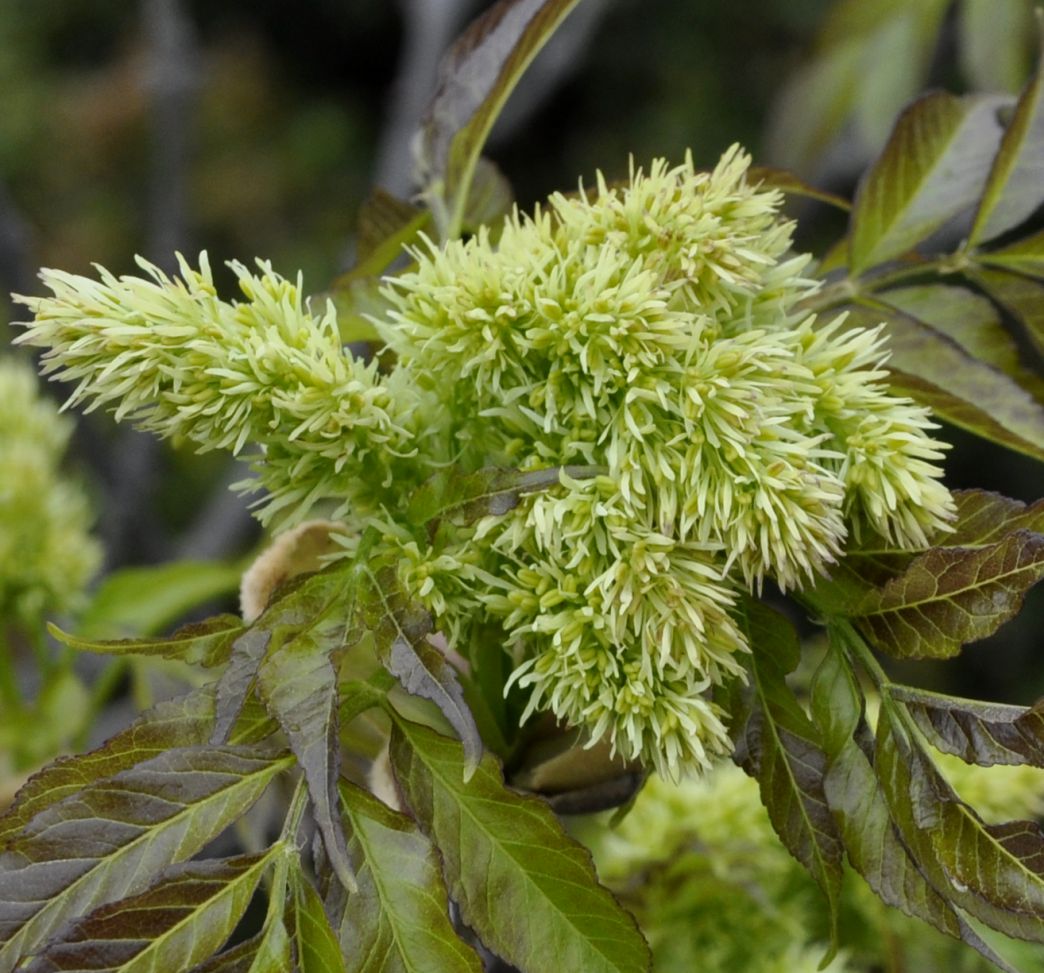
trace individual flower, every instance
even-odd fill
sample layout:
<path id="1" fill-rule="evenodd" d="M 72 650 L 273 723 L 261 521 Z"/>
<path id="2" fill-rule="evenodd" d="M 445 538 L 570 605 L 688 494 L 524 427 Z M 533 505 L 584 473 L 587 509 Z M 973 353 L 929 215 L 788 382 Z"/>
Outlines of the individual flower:
<path id="1" fill-rule="evenodd" d="M 70 420 L 60 416 L 56 407 L 39 395 L 36 377 L 29 366 L 9 357 L 0 360 L 0 624 L 36 624 L 45 615 L 74 608 L 101 559 L 100 547 L 88 532 L 93 517 L 83 487 L 62 475 L 61 466 L 71 432 Z"/>

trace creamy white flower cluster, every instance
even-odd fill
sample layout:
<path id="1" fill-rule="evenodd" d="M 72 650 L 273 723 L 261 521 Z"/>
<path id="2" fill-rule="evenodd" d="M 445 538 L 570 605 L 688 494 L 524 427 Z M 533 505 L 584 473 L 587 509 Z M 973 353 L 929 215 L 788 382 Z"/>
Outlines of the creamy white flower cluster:
<path id="1" fill-rule="evenodd" d="M 101 560 L 100 548 L 88 533 L 92 518 L 85 490 L 62 474 L 61 467 L 71 431 L 71 421 L 59 415 L 57 407 L 39 395 L 36 376 L 28 364 L 9 357 L 0 359 L 0 625 L 39 624 L 43 614 L 73 608 Z"/>
<path id="2" fill-rule="evenodd" d="M 403 367 L 448 403 L 457 447 L 468 464 L 538 467 L 591 463 L 604 474 L 531 497 L 511 514 L 485 523 L 461 548 L 460 572 L 445 571 L 447 551 L 437 551 L 451 596 L 437 595 L 450 633 L 480 605 L 523 648 L 513 680 L 530 692 L 530 709 L 546 709 L 611 741 L 624 756 L 651 762 L 664 774 L 707 765 L 730 744 L 708 690 L 738 669 L 747 640 L 732 614 L 740 587 L 757 591 L 768 576 L 785 589 L 800 586 L 825 571 L 842 551 L 850 528 L 875 531 L 903 546 L 920 547 L 952 517 L 952 499 L 939 481 L 942 447 L 931 438 L 928 411 L 887 391 L 880 331 L 819 326 L 796 306 L 817 285 L 801 276 L 809 257 L 788 255 L 792 227 L 778 218 L 780 195 L 747 184 L 748 156 L 733 148 L 711 173 L 659 161 L 618 188 L 600 178 L 594 191 L 552 196 L 546 210 L 508 220 L 495 246 L 489 235 L 415 251 L 416 269 L 388 282 L 385 294 L 394 309 L 381 330 Z M 499 555 L 461 595 L 460 578 L 474 562 L 473 545 L 486 544 Z"/>
<path id="3" fill-rule="evenodd" d="M 798 305 L 817 285 L 802 276 L 809 257 L 790 255 L 791 225 L 779 219 L 780 194 L 747 183 L 748 157 L 734 147 L 711 173 L 658 161 L 623 184 L 551 197 L 546 208 L 508 219 L 495 241 L 490 233 L 415 250 L 415 265 L 383 288 L 388 311 L 373 322 L 394 355 L 382 370 L 355 360 L 342 348 L 333 306 L 316 315 L 303 301 L 300 288 L 259 263 L 259 275 L 233 263 L 245 301 L 220 301 L 206 261 L 173 280 L 143 261 L 146 277 L 88 279 L 46 270 L 53 297 L 24 299 L 37 316 L 21 341 L 46 348 L 46 370 L 78 384 L 72 399 L 105 406 L 164 435 L 188 437 L 202 448 L 250 449 L 267 502 L 261 514 L 291 524 L 312 513 L 350 522 L 349 535 L 377 525 L 408 589 L 427 604 L 455 648 L 467 655 L 476 623 L 496 627 L 515 656 L 513 682 L 529 692 L 529 711 L 546 710 L 669 774 L 709 765 L 729 744 L 709 690 L 740 670 L 747 644 L 734 609 L 743 587 L 757 592 L 766 576 L 791 589 L 829 569 L 852 530 L 873 531 L 903 546 L 920 547 L 952 517 L 952 499 L 939 481 L 941 451 L 926 410 L 887 391 L 880 331 L 817 325 Z M 583 464 L 601 472 L 528 497 L 508 515 L 430 537 L 403 517 L 414 486 L 448 463 L 465 472 L 496 466 L 527 470 Z"/>

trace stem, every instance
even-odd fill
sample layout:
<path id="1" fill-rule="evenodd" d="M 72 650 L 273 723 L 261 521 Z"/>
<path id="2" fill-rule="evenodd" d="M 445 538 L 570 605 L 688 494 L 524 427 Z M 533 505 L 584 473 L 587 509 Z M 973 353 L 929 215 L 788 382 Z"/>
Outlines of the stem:
<path id="1" fill-rule="evenodd" d="M 280 837 L 280 841 L 290 844 L 296 844 L 296 837 L 308 800 L 308 795 L 304 775 L 298 778 Z"/>
<path id="2" fill-rule="evenodd" d="M 943 276 L 959 272 L 974 263 L 968 253 L 960 252 L 906 266 L 868 278 L 848 277 L 828 285 L 800 302 L 799 307 L 810 312 L 820 312 L 850 303 L 862 297 L 868 297 L 882 290 L 928 274 Z"/>
<path id="3" fill-rule="evenodd" d="M 841 636 L 861 665 L 871 678 L 881 695 L 883 701 L 892 682 L 863 638 L 856 630 L 848 619 L 838 619 L 833 622 Z"/>

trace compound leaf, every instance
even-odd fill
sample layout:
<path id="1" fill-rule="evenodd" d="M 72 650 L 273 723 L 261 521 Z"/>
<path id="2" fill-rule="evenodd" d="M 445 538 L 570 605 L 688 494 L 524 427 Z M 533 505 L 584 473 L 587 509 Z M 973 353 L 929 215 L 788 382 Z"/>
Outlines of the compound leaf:
<path id="1" fill-rule="evenodd" d="M 973 547 L 984 546 L 1000 541 L 1007 535 L 1017 530 L 1025 530 L 1044 534 L 1044 498 L 1029 505 L 994 492 L 978 490 L 960 490 L 953 493 L 957 509 L 954 532 L 945 536 L 944 541 L 945 546 Z"/>
<path id="2" fill-rule="evenodd" d="M 487 753 L 469 782 L 462 780 L 465 760 L 461 745 L 427 728 L 396 717 L 392 730 L 391 757 L 396 778 L 408 806 L 439 849 L 450 894 L 459 907 L 463 919 L 493 951 L 524 973 L 540 973 L 548 969 L 582 970 L 586 973 L 636 973 L 649 969 L 650 955 L 633 919 L 597 881 L 589 853 L 566 835 L 556 818 L 542 801 L 508 792 L 495 759 Z"/>
<path id="3" fill-rule="evenodd" d="M 483 967 L 476 952 L 458 937 L 449 919 L 449 904 L 435 849 L 410 818 L 387 807 L 369 793 L 344 781 L 340 784 L 343 810 L 350 824 L 350 847 L 356 867 L 359 893 L 348 897 L 340 924 L 340 938 L 347 956 L 349 973 L 365 973 L 372 968 L 390 973 L 481 973 Z"/>
<path id="4" fill-rule="evenodd" d="M 809 871 L 827 898 L 835 938 L 843 852 L 839 835 L 822 789 L 826 758 L 819 741 L 819 734 L 787 684 L 785 676 L 795 668 L 801 654 L 797 635 L 790 623 L 782 616 L 758 602 L 749 601 L 745 613 L 747 632 L 752 651 L 751 665 L 756 703 L 746 728 L 744 769 L 758 780 L 762 799 L 776 832 L 790 852 Z"/>
<path id="5" fill-rule="evenodd" d="M 60 758 L 31 777 L 18 793 L 12 805 L 0 818 L 0 851 L 37 814 L 67 797 L 73 796 L 91 784 L 111 777 L 172 749 L 201 746 L 207 743 L 214 717 L 214 697 L 210 686 L 181 697 L 161 703 L 144 713 L 138 720 L 94 750 L 87 753 Z M 276 726 L 257 702 L 248 702 L 232 732 L 230 742 L 236 745 L 254 744 L 270 735 Z"/>
<path id="6" fill-rule="evenodd" d="M 25 969 L 26 973 L 86 973 L 138 973 L 185 970 L 219 949 L 232 933 L 247 907 L 272 856 L 270 852 L 227 859 L 192 862 L 169 867 L 156 884 L 141 894 L 102 907 L 66 926 Z"/>
<path id="7" fill-rule="evenodd" d="M 40 811 L 7 843 L 0 857 L 0 970 L 10 970 L 14 962 L 46 941 L 63 922 L 101 905 L 143 890 L 160 867 L 188 858 L 244 813 L 261 795 L 276 774 L 290 766 L 290 756 L 263 752 L 254 747 L 192 746 L 172 749 L 73 793 Z"/>
<path id="8" fill-rule="evenodd" d="M 1009 969 L 980 938 L 937 886 L 899 835 L 872 763 L 872 735 L 865 721 L 863 696 L 835 638 L 816 673 L 811 687 L 811 707 L 828 755 L 823 789 L 843 839 L 847 860 L 884 902 L 970 945 L 1003 969 Z"/>
<path id="9" fill-rule="evenodd" d="M 935 884 L 951 903 L 1001 933 L 1036 942 L 1044 942 L 1044 838 L 1038 825 L 1031 822 L 1011 822 L 1001 825 L 985 825 L 972 809 L 958 799 L 951 788 L 907 730 L 894 704 L 885 702 L 879 716 L 875 752 L 875 768 L 894 822 L 906 844 Z"/>
<path id="10" fill-rule="evenodd" d="M 318 619 L 301 630 L 263 660 L 258 670 L 258 690 L 266 706 L 282 727 L 305 778 L 315 820 L 331 864 L 339 879 L 347 888 L 354 889 L 354 880 L 343 833 L 339 823 L 336 786 L 339 770 L 337 677 L 331 656 L 344 642 L 345 621 L 338 616 Z"/>
<path id="11" fill-rule="evenodd" d="M 1044 767 L 1044 702 L 1030 707 L 1016 706 L 970 700 L 899 685 L 890 685 L 887 690 L 890 697 L 904 705 L 930 743 L 941 751 L 957 756 L 966 762 L 986 766 L 999 764 Z"/>

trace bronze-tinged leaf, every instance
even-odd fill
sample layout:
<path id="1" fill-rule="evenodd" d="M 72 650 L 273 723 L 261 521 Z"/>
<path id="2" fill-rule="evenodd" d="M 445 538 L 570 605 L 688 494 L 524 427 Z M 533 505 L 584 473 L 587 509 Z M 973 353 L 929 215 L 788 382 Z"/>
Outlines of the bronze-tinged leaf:
<path id="1" fill-rule="evenodd" d="M 157 883 L 143 893 L 97 909 L 85 917 L 69 923 L 24 969 L 26 973 L 133 973 L 186 970 L 210 956 L 228 939 L 243 915 L 272 856 L 271 850 L 262 854 L 185 863 L 167 868 Z"/>
<path id="2" fill-rule="evenodd" d="M 997 826 L 985 825 L 975 812 L 957 796 L 908 731 L 895 704 L 884 703 L 879 716 L 875 752 L 875 768 L 892 817 L 905 843 L 941 893 L 954 905 L 1002 934 L 1044 944 L 1044 835 L 1034 822 L 1011 822 Z"/>
<path id="3" fill-rule="evenodd" d="M 1039 351 L 1044 355 L 1044 284 L 1023 274 L 1010 272 L 1006 269 L 980 268 L 967 270 L 968 275 L 977 283 L 1022 326 Z"/>
<path id="4" fill-rule="evenodd" d="M 288 933 L 281 919 L 266 926 L 262 932 L 241 943 L 214 956 L 193 968 L 189 973 L 285 973 L 294 969 L 292 947 Z"/>
<path id="5" fill-rule="evenodd" d="M 1007 535 L 1017 530 L 1024 530 L 1044 534 L 1044 498 L 1029 505 L 994 492 L 978 490 L 960 490 L 953 493 L 957 512 L 953 533 L 942 539 L 944 546 L 970 547 L 985 546 L 1000 541 Z"/>
<path id="6" fill-rule="evenodd" d="M 957 97 L 945 92 L 934 92 L 920 98 L 902 112 L 882 153 L 861 180 L 854 204 L 849 263 L 853 275 L 906 253 L 979 198 L 1002 134 L 997 110 L 1011 101 L 1007 97 L 987 96 Z"/>
<path id="7" fill-rule="evenodd" d="M 868 594 L 852 613 L 856 626 L 878 648 L 898 658 L 947 658 L 957 655 L 964 644 L 989 636 L 1018 612 L 1026 591 L 1044 575 L 1044 535 L 1018 530 L 996 543 L 977 548 L 936 548 L 916 556 L 904 573 Z"/>
<path id="8" fill-rule="evenodd" d="M 974 931 L 933 881 L 901 838 L 895 826 L 881 786 L 875 776 L 872 760 L 873 738 L 865 719 L 863 697 L 838 640 L 832 638 L 830 648 L 814 677 L 811 689 L 811 707 L 828 755 L 824 791 L 842 837 L 849 862 L 882 901 L 975 948 L 1002 969 L 1013 972 Z"/>
<path id="9" fill-rule="evenodd" d="M 91 752 L 60 758 L 30 778 L 17 794 L 12 804 L 0 818 L 0 852 L 35 815 L 48 807 L 81 791 L 89 785 L 113 776 L 172 749 L 205 745 L 209 737 L 214 717 L 213 687 L 205 687 L 182 697 L 161 703 L 142 714 L 133 724 Z M 245 745 L 259 742 L 274 733 L 275 723 L 257 702 L 249 701 L 230 735 L 230 744 Z"/>
<path id="10" fill-rule="evenodd" d="M 351 891 L 356 887 L 339 818 L 337 799 L 337 779 L 339 775 L 338 714 L 337 676 L 330 655 L 344 644 L 345 622 L 335 614 L 331 617 L 315 619 L 262 661 L 257 676 L 258 690 L 268 710 L 281 725 L 304 776 L 315 821 L 331 864 L 339 880 Z"/>
<path id="11" fill-rule="evenodd" d="M 71 794 L 39 811 L 7 844 L 0 858 L 0 971 L 8 972 L 16 961 L 49 939 L 66 920 L 145 889 L 162 867 L 190 857 L 246 811 L 262 794 L 275 775 L 291 766 L 292 757 L 249 747 L 190 746 L 172 749 Z"/>
<path id="12" fill-rule="evenodd" d="M 870 325 L 885 321 L 888 337 L 890 384 L 896 389 L 931 407 L 938 417 L 997 443 L 1044 460 L 1044 406 L 1006 374 L 969 354 L 959 343 L 906 315 L 896 313 L 886 305 L 869 302 L 873 305 L 850 309 L 852 323 Z"/>
<path id="13" fill-rule="evenodd" d="M 1044 768 L 1044 704 L 1039 703 L 1032 707 L 1015 706 L 965 699 L 899 685 L 890 685 L 887 690 L 890 698 L 903 704 L 929 742 L 939 750 L 956 756 L 967 762 L 983 766 L 1004 765 L 1029 765 Z"/>
<path id="14" fill-rule="evenodd" d="M 476 952 L 458 937 L 450 920 L 448 899 L 435 848 L 410 818 L 387 807 L 370 794 L 344 781 L 340 784 L 343 810 L 350 824 L 350 849 L 354 860 L 359 887 L 358 894 L 340 898 L 340 940 L 346 956 L 348 973 L 367 973 L 374 968 L 389 973 L 481 973 L 483 967 Z"/>
<path id="15" fill-rule="evenodd" d="M 788 620 L 759 602 L 748 601 L 745 607 L 745 626 L 751 648 L 751 666 L 755 703 L 744 736 L 744 770 L 758 780 L 762 799 L 774 828 L 787 849 L 807 869 L 826 896 L 831 918 L 832 939 L 836 950 L 836 924 L 841 881 L 843 848 L 822 788 L 826 759 L 817 730 L 786 682 L 786 677 L 796 666 L 801 655 L 797 635 Z"/>
<path id="16" fill-rule="evenodd" d="M 1020 95 L 1012 118 L 1005 130 L 979 203 L 968 240 L 970 246 L 993 239 L 1028 219 L 1044 200 L 1044 70 L 1044 66 L 1039 66 Z"/>
<path id="17" fill-rule="evenodd" d="M 579 0 L 500 0 L 473 22 L 448 51 L 440 67 L 436 88 L 420 127 L 418 160 L 422 184 L 437 212 L 436 200 L 441 198 L 449 219 L 443 230 L 454 236 L 459 228 L 477 161 L 493 124 L 507 98 L 534 57 Z"/>
<path id="18" fill-rule="evenodd" d="M 357 620 L 374 637 L 378 658 L 408 693 L 427 699 L 434 703 L 461 739 L 466 757 L 465 774 L 470 777 L 482 754 L 482 738 L 465 698 L 456 670 L 441 651 L 425 641 L 432 628 L 432 618 L 422 605 L 411 602 L 400 586 L 393 570 L 387 569 L 375 576 L 367 571 L 368 582 L 360 581 L 361 590 L 357 602 Z"/>
<path id="19" fill-rule="evenodd" d="M 48 631 L 58 640 L 76 650 L 102 654 L 155 656 L 210 667 L 222 664 L 229 658 L 234 640 L 244 629 L 242 619 L 235 615 L 223 614 L 181 627 L 168 637 L 158 638 L 91 641 L 64 632 L 53 624 L 48 624 Z"/>
<path id="20" fill-rule="evenodd" d="M 351 564 L 339 562 L 317 573 L 297 575 L 276 591 L 269 605 L 255 622 L 233 642 L 229 662 L 217 685 L 215 723 L 211 742 L 218 744 L 225 740 L 257 678 L 259 667 L 264 659 L 275 654 L 288 642 L 320 623 L 337 601 L 345 601 L 349 598 L 351 581 L 348 575 Z"/>
<path id="21" fill-rule="evenodd" d="M 650 968 L 650 954 L 634 920 L 597 881 L 589 852 L 566 835 L 557 819 L 540 799 L 516 795 L 505 788 L 499 766 L 487 753 L 469 782 L 463 780 L 465 758 L 460 744 L 427 728 L 396 717 L 391 738 L 391 761 L 399 787 L 414 816 L 439 850 L 450 895 L 460 908 L 461 916 L 489 948 L 524 973 L 565 970 L 589 973 L 639 973 Z"/>

